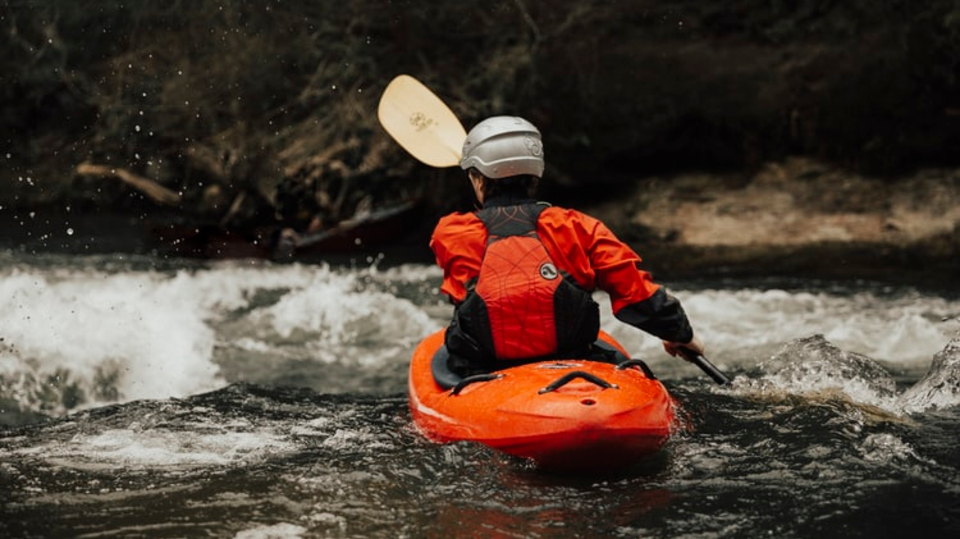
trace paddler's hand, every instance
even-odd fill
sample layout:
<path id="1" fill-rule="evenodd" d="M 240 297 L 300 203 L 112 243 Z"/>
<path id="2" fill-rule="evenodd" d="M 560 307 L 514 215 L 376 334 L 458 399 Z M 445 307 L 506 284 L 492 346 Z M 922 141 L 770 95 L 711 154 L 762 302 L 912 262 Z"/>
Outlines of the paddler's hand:
<path id="1" fill-rule="evenodd" d="M 675 357 L 681 354 L 681 350 L 685 349 L 695 355 L 705 355 L 705 348 L 702 342 L 694 335 L 690 342 L 686 343 L 673 342 L 669 341 L 663 341 L 664 350 L 670 355 Z"/>

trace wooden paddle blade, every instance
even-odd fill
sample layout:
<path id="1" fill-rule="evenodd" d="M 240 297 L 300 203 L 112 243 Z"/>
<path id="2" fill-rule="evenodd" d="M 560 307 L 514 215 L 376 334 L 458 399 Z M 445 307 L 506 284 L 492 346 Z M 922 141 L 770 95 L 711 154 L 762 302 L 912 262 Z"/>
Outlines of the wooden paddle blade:
<path id="1" fill-rule="evenodd" d="M 416 79 L 408 75 L 399 75 L 390 82 L 381 97 L 378 109 L 378 117 L 381 124 L 396 142 L 418 160 L 430 166 L 441 168 L 459 165 L 463 143 L 466 138 L 466 132 L 456 115 L 431 91 Z"/>

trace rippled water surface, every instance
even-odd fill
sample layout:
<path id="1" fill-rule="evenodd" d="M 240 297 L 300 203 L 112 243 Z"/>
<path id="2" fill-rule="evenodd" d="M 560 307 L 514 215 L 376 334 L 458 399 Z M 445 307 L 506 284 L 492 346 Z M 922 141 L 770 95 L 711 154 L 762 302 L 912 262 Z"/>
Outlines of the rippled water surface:
<path id="1" fill-rule="evenodd" d="M 1 537 L 699 537 L 956 537 L 960 530 L 960 411 L 960 301 L 955 292 L 857 282 L 840 284 L 808 280 L 665 283 L 682 299 L 715 364 L 734 378 L 732 387 L 718 387 L 691 365 L 664 355 L 655 340 L 604 315 L 604 327 L 652 367 L 682 405 L 683 426 L 658 456 L 612 476 L 552 476 L 521 462 L 470 444 L 437 445 L 424 440 L 411 424 L 406 401 L 406 367 L 417 340 L 445 324 L 451 308 L 437 293 L 440 273 L 432 267 L 371 260 L 340 266 L 239 262 L 200 264 L 114 256 L 28 256 L 0 251 L 0 511 Z"/>

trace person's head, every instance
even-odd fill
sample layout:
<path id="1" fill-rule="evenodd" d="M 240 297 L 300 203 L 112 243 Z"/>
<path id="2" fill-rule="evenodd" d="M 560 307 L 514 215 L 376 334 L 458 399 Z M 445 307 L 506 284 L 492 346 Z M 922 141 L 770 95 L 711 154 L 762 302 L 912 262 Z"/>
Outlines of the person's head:
<path id="1" fill-rule="evenodd" d="M 464 144 L 460 165 L 468 174 L 477 197 L 480 202 L 501 194 L 520 196 L 533 196 L 544 169 L 543 147 L 540 133 L 534 125 L 522 118 L 510 116 L 495 116 L 480 122 L 469 132 Z"/>

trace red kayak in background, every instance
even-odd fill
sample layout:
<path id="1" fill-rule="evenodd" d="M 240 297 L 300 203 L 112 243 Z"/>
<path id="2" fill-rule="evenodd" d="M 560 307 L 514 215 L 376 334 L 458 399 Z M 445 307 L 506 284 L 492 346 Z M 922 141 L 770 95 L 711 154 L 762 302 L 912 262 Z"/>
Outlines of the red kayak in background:
<path id="1" fill-rule="evenodd" d="M 612 471 L 626 467 L 658 452 L 675 429 L 675 403 L 665 388 L 641 361 L 629 359 L 622 346 L 602 331 L 597 345 L 610 351 L 611 362 L 576 358 L 528 363 L 499 370 L 493 373 L 461 378 L 450 372 L 446 365 L 448 355 L 443 344 L 444 330 L 426 337 L 414 351 L 409 372 L 409 400 L 413 421 L 426 437 L 437 442 L 473 441 L 514 456 L 531 459 L 542 469 L 562 471 Z"/>

